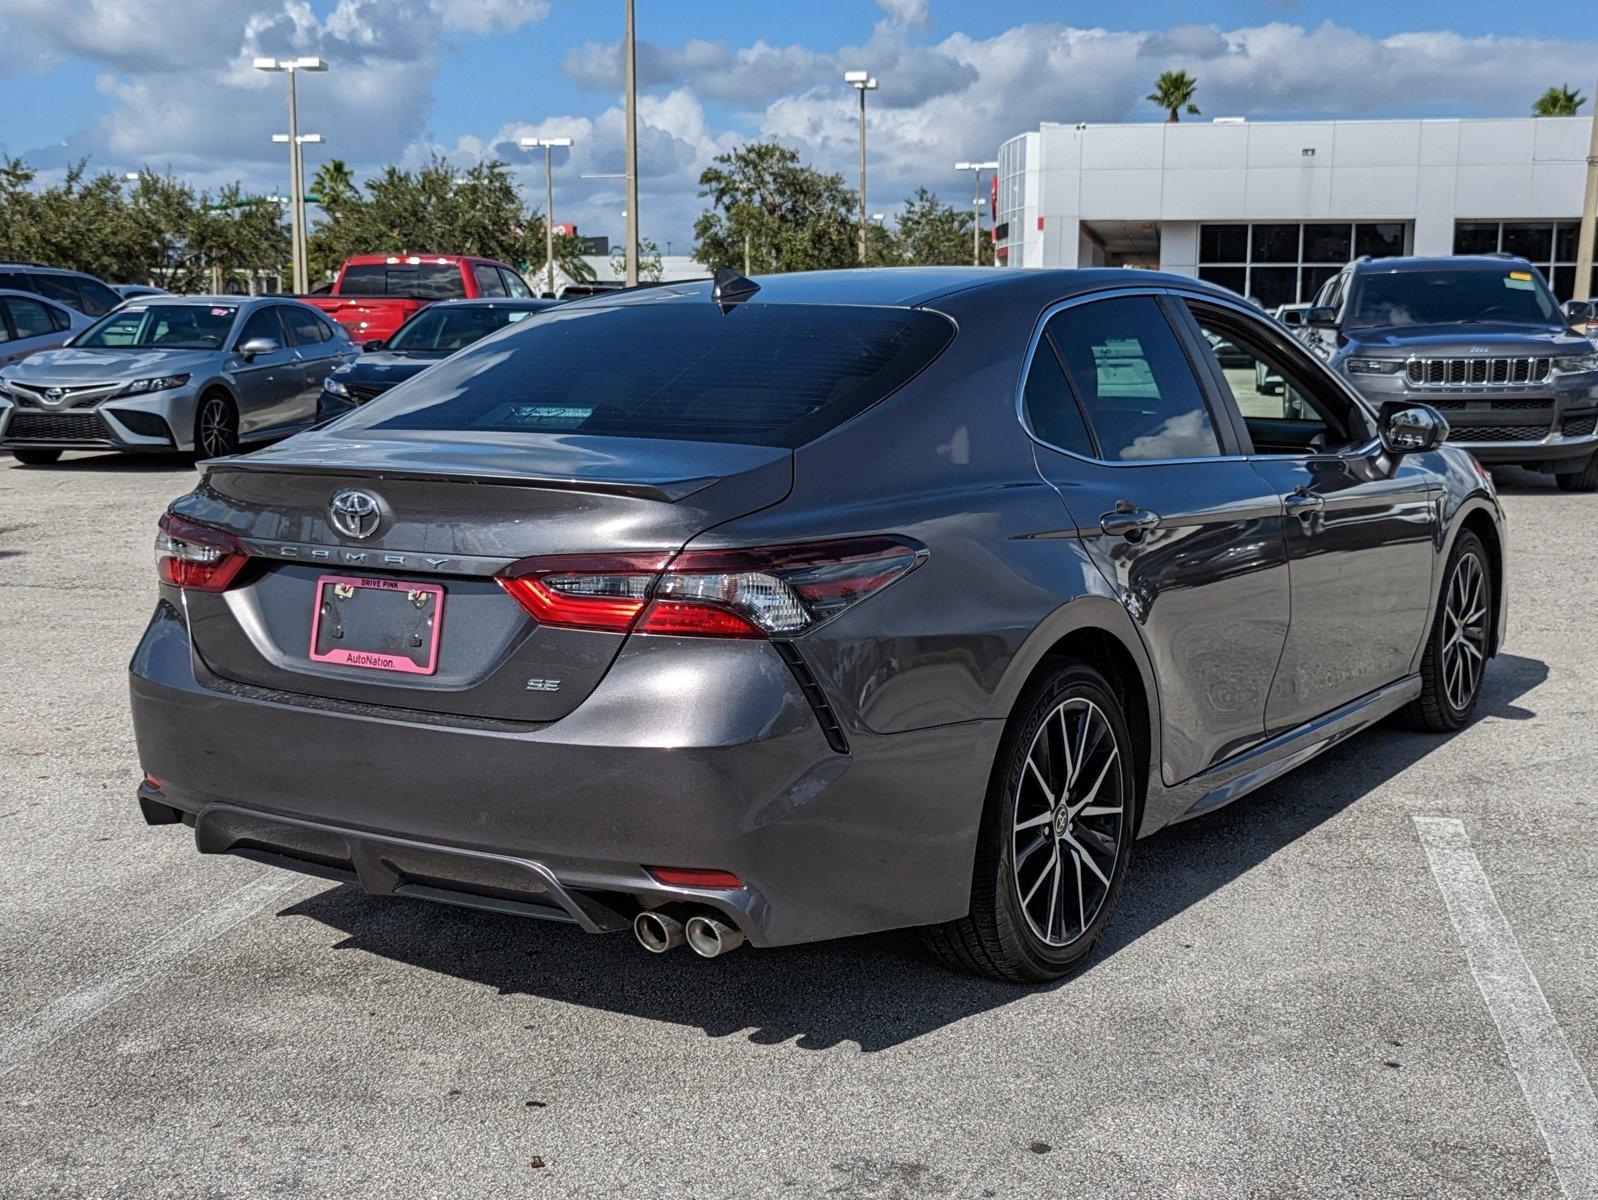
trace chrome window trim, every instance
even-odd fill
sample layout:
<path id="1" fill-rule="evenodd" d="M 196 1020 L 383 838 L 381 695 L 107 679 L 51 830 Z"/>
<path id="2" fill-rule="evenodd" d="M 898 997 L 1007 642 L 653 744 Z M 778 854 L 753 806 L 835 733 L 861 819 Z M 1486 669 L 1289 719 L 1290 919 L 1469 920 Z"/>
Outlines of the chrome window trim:
<path id="1" fill-rule="evenodd" d="M 1051 319 L 1061 311 L 1097 301 L 1134 296 L 1171 297 L 1181 300 L 1190 298 L 1222 307 L 1259 322 L 1268 332 L 1273 332 L 1266 316 L 1244 301 L 1200 287 L 1161 284 L 1157 285 L 1133 285 L 1086 293 L 1053 303 L 1045 308 L 1035 323 L 1015 391 L 1014 405 L 1018 421 L 1030 441 L 1079 461 L 1115 468 L 1134 468 L 1151 465 L 1181 465 L 1201 463 L 1246 461 L 1252 456 L 1246 453 L 1177 458 L 1126 460 L 1109 460 L 1083 455 L 1050 442 L 1038 435 L 1031 425 L 1025 407 L 1025 386 L 1044 330 Z M 1302 358 L 1314 364 L 1322 376 L 1335 383 L 1345 397 L 1376 424 L 1376 414 L 1354 389 L 1306 351 Z M 1205 395 L 1208 410 L 1208 389 L 1195 370 L 1195 381 Z M 1219 444 L 1220 432 L 1217 426 L 1217 440 Z"/>

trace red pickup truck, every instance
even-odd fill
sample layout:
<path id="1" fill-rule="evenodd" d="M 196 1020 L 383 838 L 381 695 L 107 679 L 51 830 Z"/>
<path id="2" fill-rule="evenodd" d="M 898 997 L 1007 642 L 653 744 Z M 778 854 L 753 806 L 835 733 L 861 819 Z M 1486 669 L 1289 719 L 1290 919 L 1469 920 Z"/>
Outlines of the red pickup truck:
<path id="1" fill-rule="evenodd" d="M 410 317 L 432 301 L 469 298 L 530 297 L 535 294 L 515 269 L 503 262 L 470 256 L 405 254 L 354 255 L 343 264 L 330 291 L 300 297 L 342 325 L 357 344 L 386 341 Z"/>

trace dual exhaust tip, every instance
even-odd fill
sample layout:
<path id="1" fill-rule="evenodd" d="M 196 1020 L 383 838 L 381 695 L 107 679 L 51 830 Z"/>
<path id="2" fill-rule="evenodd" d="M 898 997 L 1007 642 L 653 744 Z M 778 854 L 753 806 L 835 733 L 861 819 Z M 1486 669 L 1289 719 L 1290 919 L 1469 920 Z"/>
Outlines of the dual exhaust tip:
<path id="1" fill-rule="evenodd" d="M 714 958 L 737 948 L 746 940 L 743 933 L 714 915 L 700 913 L 690 916 L 684 921 L 659 910 L 645 910 L 636 916 L 633 927 L 636 939 L 647 951 L 662 954 L 686 943 L 697 955 L 706 958 Z"/>

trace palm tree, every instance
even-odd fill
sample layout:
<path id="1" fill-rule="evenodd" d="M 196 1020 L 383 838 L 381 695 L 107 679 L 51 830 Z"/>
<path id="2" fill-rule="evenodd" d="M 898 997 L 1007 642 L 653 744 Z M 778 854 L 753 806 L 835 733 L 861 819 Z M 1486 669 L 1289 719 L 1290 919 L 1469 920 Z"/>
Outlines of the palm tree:
<path id="1" fill-rule="evenodd" d="M 318 197 L 320 205 L 324 210 L 335 208 L 340 204 L 358 199 L 358 194 L 353 173 L 342 159 L 332 158 L 318 169 L 311 183 L 311 193 Z"/>
<path id="2" fill-rule="evenodd" d="M 1159 105 L 1168 111 L 1167 123 L 1179 122 L 1179 114 L 1182 110 L 1191 115 L 1201 115 L 1199 108 L 1191 102 L 1196 90 L 1196 80 L 1184 71 L 1165 71 L 1159 76 L 1154 91 L 1145 98 Z"/>
<path id="3" fill-rule="evenodd" d="M 1579 108 L 1586 102 L 1586 98 L 1566 85 L 1550 86 L 1532 107 L 1533 116 L 1577 116 Z"/>

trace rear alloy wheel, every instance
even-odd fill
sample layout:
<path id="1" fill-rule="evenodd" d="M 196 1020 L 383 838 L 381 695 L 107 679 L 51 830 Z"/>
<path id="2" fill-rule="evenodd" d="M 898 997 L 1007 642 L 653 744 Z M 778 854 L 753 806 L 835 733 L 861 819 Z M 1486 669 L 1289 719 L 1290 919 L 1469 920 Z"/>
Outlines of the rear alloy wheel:
<path id="1" fill-rule="evenodd" d="M 1555 475 L 1555 481 L 1560 490 L 1578 493 L 1589 493 L 1598 490 L 1598 452 L 1587 459 L 1584 465 L 1577 471 Z"/>
<path id="2" fill-rule="evenodd" d="M 43 449 L 13 448 L 12 453 L 19 462 L 25 465 L 47 465 L 57 462 L 61 456 L 62 451 L 58 449 Z"/>
<path id="3" fill-rule="evenodd" d="M 944 960 L 975 972 L 1018 982 L 1044 982 L 1068 973 L 1085 959 L 1108 921 L 1124 879 L 1134 833 L 1135 773 L 1131 742 L 1119 700 L 1101 675 L 1083 664 L 1061 666 L 1032 688 L 1016 710 L 1024 716 L 1007 730 L 989 790 L 973 878 L 969 916 L 926 931 L 927 944 Z"/>
<path id="4" fill-rule="evenodd" d="M 1490 564 L 1481 540 L 1469 531 L 1460 533 L 1449 561 L 1433 627 L 1421 668 L 1422 694 L 1399 713 L 1401 720 L 1412 728 L 1435 732 L 1450 732 L 1463 728 L 1477 705 L 1490 645 L 1491 615 L 1493 590 Z"/>
<path id="5" fill-rule="evenodd" d="M 234 454 L 238 448 L 238 418 L 231 399 L 219 393 L 211 393 L 202 400 L 196 420 L 195 448 L 198 455 L 204 459 Z"/>

